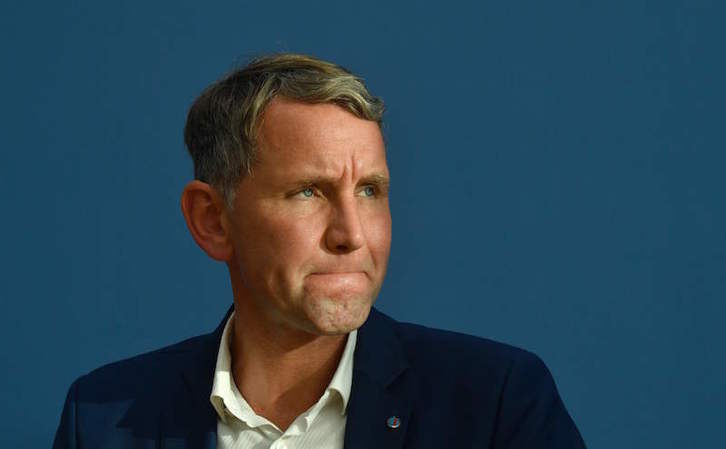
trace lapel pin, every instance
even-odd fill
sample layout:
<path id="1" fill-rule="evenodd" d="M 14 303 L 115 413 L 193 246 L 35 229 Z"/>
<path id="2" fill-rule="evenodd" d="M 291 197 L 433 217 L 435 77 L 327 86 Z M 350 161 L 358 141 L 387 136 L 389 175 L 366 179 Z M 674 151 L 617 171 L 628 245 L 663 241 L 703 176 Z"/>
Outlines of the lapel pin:
<path id="1" fill-rule="evenodd" d="M 397 416 L 392 416 L 387 419 L 387 426 L 392 429 L 396 429 L 400 427 L 401 421 Z"/>

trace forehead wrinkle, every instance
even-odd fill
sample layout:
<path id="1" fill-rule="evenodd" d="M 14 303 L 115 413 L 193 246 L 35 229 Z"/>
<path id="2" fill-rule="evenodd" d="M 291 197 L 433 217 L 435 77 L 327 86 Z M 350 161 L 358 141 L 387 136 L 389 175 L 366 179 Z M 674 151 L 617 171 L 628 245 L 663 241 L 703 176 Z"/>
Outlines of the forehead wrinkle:
<path id="1" fill-rule="evenodd" d="M 388 181 L 387 167 L 371 167 L 371 170 L 366 171 L 364 164 L 353 165 L 353 170 L 349 169 L 347 164 L 342 166 L 342 172 L 336 167 L 328 169 L 312 162 L 308 162 L 297 166 L 294 170 L 285 172 L 284 177 L 291 184 L 315 184 L 344 185 L 348 179 L 354 184 L 362 180 L 384 183 Z M 353 176 L 347 176 L 349 172 Z"/>
<path id="2" fill-rule="evenodd" d="M 350 163 L 351 171 L 351 175 L 352 179 L 357 179 L 356 174 L 358 170 L 357 169 L 358 167 L 356 163 L 357 158 L 356 157 L 356 151 L 353 151 L 351 155 Z M 362 161 L 359 163 L 362 164 Z"/>
<path id="3" fill-rule="evenodd" d="M 354 182 L 360 178 L 359 172 L 364 174 L 365 170 L 365 161 L 361 160 L 361 158 L 357 157 L 357 151 L 352 151 L 347 161 L 342 163 L 342 169 L 336 165 L 338 165 L 336 160 L 324 158 L 316 165 L 319 167 L 323 166 L 322 177 L 328 179 L 334 179 L 338 181 L 338 183 L 342 184 L 348 179 L 352 182 Z M 326 166 L 328 162 L 332 162 L 329 172 Z M 374 169 L 375 173 L 379 171 Z"/>

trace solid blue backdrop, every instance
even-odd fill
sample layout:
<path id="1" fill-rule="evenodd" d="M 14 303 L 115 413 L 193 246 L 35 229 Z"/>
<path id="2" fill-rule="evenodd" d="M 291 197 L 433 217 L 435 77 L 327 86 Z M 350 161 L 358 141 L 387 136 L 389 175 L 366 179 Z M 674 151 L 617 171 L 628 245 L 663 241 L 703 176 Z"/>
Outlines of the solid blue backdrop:
<path id="1" fill-rule="evenodd" d="M 187 108 L 204 87 L 251 56 L 276 51 L 304 52 L 340 63 L 364 77 L 372 91 L 387 101 L 386 134 L 392 181 L 393 244 L 389 272 L 377 306 L 399 319 L 488 337 L 533 350 L 548 363 L 569 410 L 590 448 L 672 448 L 721 446 L 726 397 L 723 317 L 726 313 L 726 192 L 724 7 L 716 1 L 531 1 L 489 2 L 198 2 L 17 2 L 0 13 L 3 97 L 0 172 L 3 188 L 1 322 L 2 359 L 0 437 L 2 447 L 50 447 L 68 385 L 76 377 L 100 365 L 212 330 L 232 300 L 226 267 L 207 258 L 188 235 L 179 207 L 180 190 L 192 178 L 192 165 L 183 146 L 182 133 Z"/>

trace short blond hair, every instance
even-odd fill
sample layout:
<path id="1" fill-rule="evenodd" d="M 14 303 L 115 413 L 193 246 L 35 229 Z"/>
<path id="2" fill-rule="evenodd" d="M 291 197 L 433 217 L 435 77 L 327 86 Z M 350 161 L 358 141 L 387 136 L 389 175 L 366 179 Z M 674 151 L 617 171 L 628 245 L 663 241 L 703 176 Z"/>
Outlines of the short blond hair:
<path id="1" fill-rule="evenodd" d="M 283 53 L 254 58 L 247 66 L 234 71 L 205 89 L 192 105 L 189 111 L 184 131 L 185 144 L 194 162 L 194 178 L 214 186 L 222 195 L 227 208 L 232 211 L 237 188 L 244 175 L 251 173 L 256 157 L 257 147 L 256 142 L 259 120 L 268 103 L 278 95 L 294 100 L 310 103 L 334 103 L 348 110 L 357 117 L 377 122 L 381 127 L 384 108 L 383 100 L 371 95 L 362 80 L 341 66 L 306 55 Z"/>

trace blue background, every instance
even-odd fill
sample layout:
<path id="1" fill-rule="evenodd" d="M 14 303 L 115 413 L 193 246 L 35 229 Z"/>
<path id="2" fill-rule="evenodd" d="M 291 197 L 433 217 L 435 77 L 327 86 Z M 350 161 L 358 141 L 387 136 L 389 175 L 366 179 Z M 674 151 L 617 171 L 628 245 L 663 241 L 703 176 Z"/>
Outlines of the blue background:
<path id="1" fill-rule="evenodd" d="M 388 276 L 377 306 L 398 319 L 489 337 L 535 351 L 548 363 L 569 410 L 590 448 L 675 448 L 722 447 L 726 397 L 723 317 L 726 311 L 725 102 L 724 7 L 716 1 L 588 1 L 378 2 L 177 2 L 163 6 L 154 2 L 99 2 L 87 1 L 6 4 L 1 12 L 2 86 L 0 174 L 3 188 L 1 314 L 0 442 L 2 447 L 50 447 L 68 385 L 80 375 L 100 365 L 212 330 L 232 300 L 226 267 L 207 258 L 189 236 L 179 209 L 180 192 L 193 173 L 181 136 L 187 108 L 204 87 L 249 57 L 273 51 L 304 52 L 335 61 L 362 75 L 373 92 L 387 101 L 386 133 L 392 178 L 393 246 Z"/>

